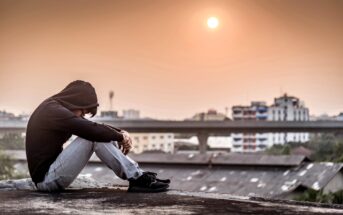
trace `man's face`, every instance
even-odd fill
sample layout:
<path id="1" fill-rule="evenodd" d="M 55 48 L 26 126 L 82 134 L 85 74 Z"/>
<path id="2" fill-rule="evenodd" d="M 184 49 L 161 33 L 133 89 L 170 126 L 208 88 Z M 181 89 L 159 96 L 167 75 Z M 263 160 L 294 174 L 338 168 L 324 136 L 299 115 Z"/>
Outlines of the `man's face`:
<path id="1" fill-rule="evenodd" d="M 85 109 L 80 109 L 78 110 L 74 110 L 73 112 L 77 117 L 81 117 L 84 118 L 86 114 L 87 114 L 90 112 Z"/>
<path id="2" fill-rule="evenodd" d="M 85 116 L 86 115 L 90 113 L 88 110 L 84 109 L 82 111 L 81 117 L 84 118 Z"/>

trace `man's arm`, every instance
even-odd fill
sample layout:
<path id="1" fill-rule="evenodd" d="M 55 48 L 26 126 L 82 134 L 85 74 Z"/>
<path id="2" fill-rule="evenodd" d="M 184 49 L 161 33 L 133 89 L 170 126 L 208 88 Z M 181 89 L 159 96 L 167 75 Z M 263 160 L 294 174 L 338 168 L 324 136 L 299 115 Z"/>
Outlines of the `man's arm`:
<path id="1" fill-rule="evenodd" d="M 80 137 L 91 141 L 102 142 L 118 141 L 119 142 L 123 141 L 124 137 L 122 133 L 116 130 L 109 128 L 108 126 L 93 122 L 83 118 L 74 116 L 69 118 L 57 121 L 58 126 L 57 127 L 65 131 L 68 131 L 73 134 Z"/>
<path id="2" fill-rule="evenodd" d="M 106 126 L 110 128 L 123 134 L 123 140 L 118 142 L 119 148 L 125 155 L 129 153 L 132 148 L 132 140 L 128 132 L 124 130 L 114 127 L 110 125 L 104 124 Z"/>

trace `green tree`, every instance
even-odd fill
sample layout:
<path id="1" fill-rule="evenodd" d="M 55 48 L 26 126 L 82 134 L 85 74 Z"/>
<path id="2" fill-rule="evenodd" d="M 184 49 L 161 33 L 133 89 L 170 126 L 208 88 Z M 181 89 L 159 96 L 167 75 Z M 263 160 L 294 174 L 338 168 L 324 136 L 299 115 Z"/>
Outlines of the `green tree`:
<path id="1" fill-rule="evenodd" d="M 20 133 L 5 133 L 3 137 L 0 140 L 0 147 L 3 149 L 12 150 L 16 150 L 25 149 L 25 143 L 24 139 L 21 135 Z"/>
<path id="2" fill-rule="evenodd" d="M 4 154 L 0 151 L 0 180 L 8 179 L 14 177 L 14 171 L 13 162 L 10 158 L 10 157 Z"/>
<path id="3" fill-rule="evenodd" d="M 281 145 L 279 144 L 275 144 L 277 145 L 274 145 L 266 150 L 266 153 L 270 155 L 288 155 L 290 154 L 291 146 L 289 144 L 285 144 Z"/>
<path id="4" fill-rule="evenodd" d="M 320 162 L 322 161 L 337 162 L 342 162 L 343 160 L 343 139 L 341 135 L 336 134 L 321 134 L 314 138 L 306 144 L 308 148 L 309 148 L 314 152 L 312 156 L 311 157 L 312 160 Z"/>
<path id="5" fill-rule="evenodd" d="M 326 194 L 324 194 L 322 190 L 318 191 L 311 189 L 309 189 L 299 196 L 295 198 L 294 199 L 294 200 L 301 201 L 316 202 L 334 204 L 343 204 L 343 190 L 341 190 L 334 192 L 330 192 Z"/>

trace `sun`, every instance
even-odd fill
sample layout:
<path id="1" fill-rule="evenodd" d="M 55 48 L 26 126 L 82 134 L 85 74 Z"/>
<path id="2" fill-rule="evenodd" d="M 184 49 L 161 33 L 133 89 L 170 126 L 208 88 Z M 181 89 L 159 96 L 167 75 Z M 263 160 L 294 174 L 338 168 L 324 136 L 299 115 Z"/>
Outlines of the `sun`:
<path id="1" fill-rule="evenodd" d="M 208 27 L 212 29 L 214 29 L 218 27 L 219 23 L 218 18 L 214 17 L 210 17 L 209 19 L 208 17 L 207 23 Z"/>

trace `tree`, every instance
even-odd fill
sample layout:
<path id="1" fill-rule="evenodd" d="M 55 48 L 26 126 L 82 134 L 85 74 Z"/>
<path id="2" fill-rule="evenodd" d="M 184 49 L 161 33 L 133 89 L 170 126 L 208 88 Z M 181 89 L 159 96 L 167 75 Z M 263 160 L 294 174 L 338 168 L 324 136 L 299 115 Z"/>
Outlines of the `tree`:
<path id="1" fill-rule="evenodd" d="M 5 134 L 4 134 L 3 138 L 0 139 L 0 146 L 2 149 L 17 150 L 21 149 L 25 149 L 25 142 L 23 137 L 22 137 L 20 133 L 7 133 Z"/>
<path id="2" fill-rule="evenodd" d="M 13 162 L 10 158 L 9 156 L 5 155 L 0 151 L 0 180 L 8 179 L 13 177 L 14 175 L 14 171 Z"/>
<path id="3" fill-rule="evenodd" d="M 340 190 L 336 192 L 330 192 L 326 194 L 324 194 L 322 190 L 318 191 L 311 189 L 309 189 L 299 196 L 295 198 L 294 199 L 294 200 L 301 201 L 316 202 L 334 204 L 342 204 L 343 202 L 343 190 Z"/>
<path id="4" fill-rule="evenodd" d="M 308 148 L 309 148 L 314 151 L 313 155 L 311 157 L 312 160 L 322 162 L 322 161 L 337 162 L 342 162 L 343 160 L 343 140 L 342 136 L 333 134 L 321 134 L 314 138 L 306 144 Z"/>
<path id="5" fill-rule="evenodd" d="M 289 144 L 285 144 L 281 145 L 279 144 L 275 144 L 277 145 L 274 145 L 266 150 L 266 153 L 270 155 L 289 155 L 290 153 L 291 146 Z"/>

